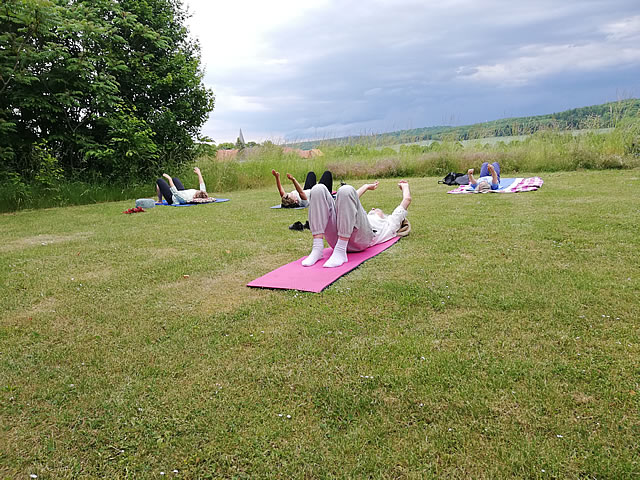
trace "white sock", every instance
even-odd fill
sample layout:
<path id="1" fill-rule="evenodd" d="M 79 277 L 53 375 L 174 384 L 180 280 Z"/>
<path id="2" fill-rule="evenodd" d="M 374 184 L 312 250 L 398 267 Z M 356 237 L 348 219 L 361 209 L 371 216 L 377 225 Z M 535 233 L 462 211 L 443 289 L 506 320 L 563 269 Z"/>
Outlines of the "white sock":
<path id="1" fill-rule="evenodd" d="M 308 257 L 301 262 L 303 266 L 312 266 L 323 257 L 324 245 L 324 238 L 314 238 L 313 243 L 312 250 Z"/>
<path id="2" fill-rule="evenodd" d="M 331 256 L 323 266 L 329 268 L 337 267 L 340 266 L 348 261 L 347 256 L 347 250 L 348 240 L 339 239 L 335 247 Z"/>

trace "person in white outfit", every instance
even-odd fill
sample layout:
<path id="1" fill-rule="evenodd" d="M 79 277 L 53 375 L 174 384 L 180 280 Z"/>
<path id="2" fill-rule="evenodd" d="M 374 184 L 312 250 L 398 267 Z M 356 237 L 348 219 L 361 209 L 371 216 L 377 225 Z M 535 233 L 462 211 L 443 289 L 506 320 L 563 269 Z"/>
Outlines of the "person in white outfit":
<path id="1" fill-rule="evenodd" d="M 302 266 L 312 266 L 323 257 L 324 239 L 334 249 L 330 258 L 325 262 L 324 267 L 338 267 L 348 261 L 347 252 L 357 252 L 395 237 L 407 215 L 407 210 L 411 202 L 411 197 L 408 181 L 402 180 L 397 184 L 402 192 L 402 201 L 391 215 L 385 215 L 380 209 L 374 208 L 368 214 L 360 202 L 360 198 L 364 192 L 378 188 L 378 182 L 363 185 L 357 190 L 349 185 L 344 185 L 339 188 L 335 200 L 324 185 L 318 183 L 310 191 L 309 219 L 310 229 L 313 236 L 313 244 L 311 252 L 307 258 L 302 261 Z"/>
<path id="2" fill-rule="evenodd" d="M 156 187 L 159 202 L 165 199 L 169 205 L 174 204 L 185 204 L 193 202 L 196 199 L 206 199 L 210 198 L 207 193 L 205 184 L 200 169 L 194 166 L 194 172 L 198 177 L 199 189 L 185 189 L 180 180 L 176 177 L 172 177 L 165 173 L 163 175 L 164 179 L 160 177 L 156 182 Z"/>

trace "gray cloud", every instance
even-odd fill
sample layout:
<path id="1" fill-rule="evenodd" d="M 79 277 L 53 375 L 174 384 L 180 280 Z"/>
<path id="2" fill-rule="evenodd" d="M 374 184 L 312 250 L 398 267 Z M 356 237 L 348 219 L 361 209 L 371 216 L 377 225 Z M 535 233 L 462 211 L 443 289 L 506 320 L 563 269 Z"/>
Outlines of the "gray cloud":
<path id="1" fill-rule="evenodd" d="M 249 101 L 227 112 L 217 122 L 242 127 L 248 140 L 253 132 L 272 132 L 287 139 L 322 138 L 445 124 L 466 124 L 510 116 L 541 114 L 613 100 L 620 95 L 637 97 L 640 74 L 640 7 L 636 1 L 543 1 L 521 5 L 517 2 L 497 1 L 482 2 L 449 0 L 444 2 L 349 2 L 333 3 L 267 34 L 263 47 L 273 61 L 216 73 L 214 65 L 205 79 L 215 87 Z"/>

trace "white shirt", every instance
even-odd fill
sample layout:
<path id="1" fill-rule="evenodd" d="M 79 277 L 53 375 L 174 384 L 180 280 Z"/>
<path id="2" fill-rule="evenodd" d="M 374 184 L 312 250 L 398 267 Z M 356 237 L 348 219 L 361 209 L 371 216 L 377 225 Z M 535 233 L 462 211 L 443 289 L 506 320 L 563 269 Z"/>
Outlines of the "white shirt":
<path id="1" fill-rule="evenodd" d="M 400 228 L 402 221 L 407 217 L 407 210 L 401 206 L 397 206 L 391 215 L 388 215 L 383 218 L 373 211 L 368 213 L 368 220 L 374 232 L 374 236 L 370 245 L 371 246 L 388 241 L 396 236 L 397 232 Z"/>
<path id="2" fill-rule="evenodd" d="M 297 202 L 298 206 L 302 207 L 306 207 L 310 204 L 309 203 L 308 199 L 310 194 L 310 189 L 306 190 L 303 190 L 306 196 L 307 196 L 307 200 L 302 200 L 296 189 L 289 193 L 290 197 L 297 200 Z"/>
<path id="3" fill-rule="evenodd" d="M 204 183 L 200 183 L 199 190 L 193 189 L 178 190 L 174 187 L 171 187 L 170 189 L 173 195 L 173 203 L 184 204 L 192 202 L 196 193 L 200 190 L 202 191 L 206 191 L 206 187 Z"/>

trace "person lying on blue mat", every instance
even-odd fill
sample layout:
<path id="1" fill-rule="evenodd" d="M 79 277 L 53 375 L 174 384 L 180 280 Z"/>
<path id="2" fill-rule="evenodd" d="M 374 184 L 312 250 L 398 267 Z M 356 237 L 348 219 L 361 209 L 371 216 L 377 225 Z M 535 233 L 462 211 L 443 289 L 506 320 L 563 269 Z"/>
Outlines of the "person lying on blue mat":
<path id="1" fill-rule="evenodd" d="M 163 175 L 164 179 L 162 178 L 157 179 L 156 184 L 158 197 L 158 201 L 162 202 L 163 196 L 169 205 L 174 204 L 184 204 L 191 203 L 196 199 L 210 199 L 207 193 L 205 184 L 200 169 L 194 166 L 194 172 L 198 175 L 199 189 L 186 189 L 177 177 L 172 177 L 165 173 Z"/>
<path id="2" fill-rule="evenodd" d="M 276 178 L 276 185 L 281 198 L 281 204 L 282 208 L 308 207 L 309 203 L 308 198 L 311 188 L 318 183 L 326 186 L 331 194 L 333 181 L 331 172 L 327 171 L 324 172 L 319 182 L 316 181 L 316 174 L 313 172 L 308 172 L 306 177 L 304 186 L 302 188 L 295 177 L 289 173 L 286 174 L 287 178 L 292 181 L 295 188 L 292 192 L 286 193 L 281 183 L 279 172 L 272 169 L 271 173 Z"/>
<path id="3" fill-rule="evenodd" d="M 323 267 L 338 267 L 348 261 L 347 252 L 360 252 L 371 246 L 385 242 L 397 236 L 407 215 L 407 209 L 412 201 L 408 181 L 402 180 L 397 184 L 402 192 L 402 201 L 391 215 L 385 215 L 380 209 L 374 208 L 367 214 L 360 201 L 362 194 L 369 190 L 375 190 L 378 186 L 378 182 L 363 185 L 357 191 L 353 186 L 344 185 L 339 188 L 335 200 L 325 185 L 319 183 L 310 190 L 309 222 L 313 240 L 312 250 L 308 257 L 302 261 L 302 266 L 312 266 L 323 257 L 324 238 L 334 251 Z"/>
<path id="4" fill-rule="evenodd" d="M 498 162 L 491 164 L 484 162 L 481 167 L 480 176 L 477 181 L 473 178 L 474 169 L 469 169 L 467 173 L 469 180 L 468 190 L 472 190 L 476 193 L 486 193 L 492 190 L 498 190 L 500 179 L 500 166 Z"/>

